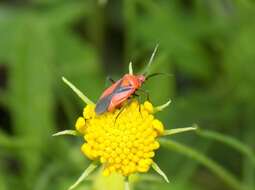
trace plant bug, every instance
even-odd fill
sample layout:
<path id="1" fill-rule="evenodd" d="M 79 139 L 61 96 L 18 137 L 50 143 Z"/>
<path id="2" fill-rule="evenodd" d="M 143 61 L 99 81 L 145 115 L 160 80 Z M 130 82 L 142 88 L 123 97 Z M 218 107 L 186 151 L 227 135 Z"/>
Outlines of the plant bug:
<path id="1" fill-rule="evenodd" d="M 122 104 L 133 95 L 134 95 L 137 90 L 141 88 L 142 84 L 148 79 L 161 73 L 155 73 L 147 76 L 148 70 L 153 60 L 158 47 L 158 45 L 157 44 L 152 54 L 148 64 L 143 73 L 138 75 L 133 75 L 132 70 L 132 66 L 129 74 L 125 74 L 122 78 L 115 82 L 113 81 L 112 80 L 113 84 L 104 91 L 97 102 L 95 110 L 98 115 L 102 114 L 108 111 L 108 112 L 112 112 L 113 111 L 117 108 L 121 107 Z"/>

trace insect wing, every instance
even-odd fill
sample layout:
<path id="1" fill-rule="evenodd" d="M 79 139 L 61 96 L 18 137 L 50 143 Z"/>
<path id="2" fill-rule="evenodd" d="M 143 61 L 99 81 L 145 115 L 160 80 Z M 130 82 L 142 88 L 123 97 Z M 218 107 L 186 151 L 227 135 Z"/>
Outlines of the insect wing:
<path id="1" fill-rule="evenodd" d="M 111 99 L 112 101 L 113 94 L 110 94 L 110 95 L 102 97 L 103 98 L 100 98 L 96 105 L 95 111 L 98 115 L 103 113 L 107 111 L 110 104 L 111 104 Z"/>
<path id="2" fill-rule="evenodd" d="M 105 90 L 101 96 L 100 99 L 107 96 L 111 95 L 116 89 L 117 88 L 120 86 L 122 80 L 121 79 L 117 81 Z"/>
<path id="3" fill-rule="evenodd" d="M 127 100 L 130 96 L 131 95 L 135 92 L 135 88 L 129 86 L 127 87 L 119 87 L 114 93 L 112 97 L 111 101 L 109 105 L 108 110 L 111 111 L 115 108 L 122 104 L 125 100 Z"/>

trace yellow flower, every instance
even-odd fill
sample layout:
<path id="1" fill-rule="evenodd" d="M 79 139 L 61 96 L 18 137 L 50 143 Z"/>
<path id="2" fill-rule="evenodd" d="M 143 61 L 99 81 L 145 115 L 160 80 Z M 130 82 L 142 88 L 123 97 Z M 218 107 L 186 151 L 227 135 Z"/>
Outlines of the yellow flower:
<path id="1" fill-rule="evenodd" d="M 171 104 L 170 100 L 161 106 L 153 107 L 151 103 L 147 101 L 142 104 L 140 104 L 135 100 L 119 109 L 117 109 L 113 112 L 107 112 L 101 115 L 97 115 L 95 112 L 95 104 L 70 82 L 63 77 L 63 81 L 87 104 L 83 111 L 83 116 L 78 118 L 75 125 L 76 130 L 65 130 L 54 134 L 53 136 L 68 135 L 78 136 L 83 135 L 85 142 L 81 147 L 82 152 L 90 159 L 93 161 L 84 171 L 75 183 L 69 187 L 69 190 L 76 188 L 84 179 L 98 167 L 99 160 L 104 167 L 103 174 L 107 176 L 114 172 L 120 173 L 122 176 L 128 176 L 133 173 L 140 172 L 147 172 L 151 167 L 168 182 L 168 178 L 155 162 L 151 159 L 155 156 L 155 152 L 160 146 L 157 137 L 171 135 L 196 129 L 196 127 L 191 127 L 175 129 L 165 130 L 163 125 L 159 120 L 154 118 L 154 114 L 159 111 L 161 111 Z M 128 182 L 127 177 L 125 177 L 125 186 L 128 190 Z M 130 64 L 129 73 L 132 74 L 132 64 Z"/>
<path id="2" fill-rule="evenodd" d="M 86 142 L 81 147 L 82 152 L 91 160 L 99 160 L 104 166 L 103 174 L 107 176 L 113 172 L 116 172 L 126 176 L 136 172 L 147 172 L 153 162 L 152 159 L 155 155 L 154 151 L 159 148 L 159 143 L 156 138 L 164 133 L 164 129 L 163 124 L 158 120 L 154 118 L 153 107 L 151 103 L 147 101 L 141 105 L 135 100 L 134 100 L 122 109 L 118 109 L 113 112 L 107 112 L 101 115 L 96 115 L 94 110 L 96 105 L 88 105 L 84 108 L 83 117 L 78 117 L 76 124 L 76 130 L 80 132 L 83 135 Z"/>

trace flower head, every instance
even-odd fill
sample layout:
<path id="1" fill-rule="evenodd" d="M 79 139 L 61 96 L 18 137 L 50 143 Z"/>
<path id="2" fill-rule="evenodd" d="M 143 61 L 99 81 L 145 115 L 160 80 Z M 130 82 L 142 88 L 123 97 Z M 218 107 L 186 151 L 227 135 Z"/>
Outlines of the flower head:
<path id="1" fill-rule="evenodd" d="M 124 106 L 123 109 L 118 109 L 113 112 L 108 112 L 101 115 L 96 115 L 94 110 L 95 106 L 90 104 L 85 107 L 83 113 L 83 117 L 79 117 L 76 122 L 76 130 L 80 132 L 84 136 L 85 142 L 81 148 L 82 152 L 91 160 L 99 160 L 104 166 L 103 174 L 108 175 L 113 172 L 117 172 L 125 176 L 129 175 L 136 172 L 147 172 L 153 162 L 152 159 L 155 155 L 154 151 L 160 147 L 159 143 L 156 138 L 164 133 L 164 129 L 163 124 L 158 120 L 154 118 L 153 109 L 154 109 L 151 103 L 147 101 L 143 104 L 139 104 L 135 99 L 132 102 Z"/>
<path id="2" fill-rule="evenodd" d="M 95 104 L 77 88 L 73 84 L 63 77 L 63 81 L 87 104 L 83 112 L 83 116 L 78 118 L 75 125 L 76 130 L 65 130 L 54 134 L 53 136 L 66 135 L 72 135 L 76 136 L 81 135 L 84 137 L 85 143 L 81 146 L 81 150 L 87 157 L 93 161 L 72 186 L 68 189 L 71 190 L 78 186 L 86 177 L 98 167 L 98 160 L 104 165 L 103 175 L 107 176 L 114 172 L 119 173 L 124 176 L 128 176 L 133 173 L 140 172 L 147 172 L 151 167 L 168 182 L 168 178 L 155 162 L 151 159 L 155 156 L 155 152 L 160 146 L 157 137 L 175 134 L 196 129 L 196 127 L 191 127 L 167 130 L 164 130 L 164 127 L 160 120 L 154 118 L 154 114 L 170 105 L 171 101 L 168 102 L 160 106 L 154 107 L 149 101 L 145 101 L 142 105 L 138 101 L 134 99 L 129 103 L 128 102 L 119 109 L 99 115 L 96 114 L 95 109 Z M 129 68 L 129 73 L 133 75 L 132 64 L 131 62 Z M 149 63 L 150 65 L 154 56 L 157 46 L 156 46 Z M 125 184 L 128 184 L 128 180 L 125 180 Z M 146 70 L 147 73 L 148 68 Z"/>

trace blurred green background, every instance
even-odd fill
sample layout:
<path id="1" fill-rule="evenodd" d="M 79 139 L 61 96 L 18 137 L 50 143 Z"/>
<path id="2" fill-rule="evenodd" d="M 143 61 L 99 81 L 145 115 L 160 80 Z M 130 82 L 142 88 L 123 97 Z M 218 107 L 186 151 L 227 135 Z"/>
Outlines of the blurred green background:
<path id="1" fill-rule="evenodd" d="M 1 0 L 0 5 L 0 190 L 11 190 L 15 189 L 28 190 L 63 190 L 73 183 L 89 163 L 80 151 L 81 139 L 66 137 L 52 138 L 52 134 L 63 129 L 73 129 L 75 120 L 81 114 L 84 104 L 61 82 L 61 76 L 65 76 L 84 92 L 89 97 L 95 102 L 106 85 L 105 78 L 111 75 L 115 80 L 127 71 L 128 62 L 132 60 L 135 71 L 139 71 L 147 62 L 156 43 L 161 44 L 152 68 L 153 72 L 165 72 L 173 74 L 173 77 L 158 77 L 148 82 L 145 87 L 150 93 L 154 105 L 163 104 L 171 97 L 172 105 L 158 115 L 168 129 L 189 126 L 195 122 L 203 129 L 218 132 L 230 138 L 222 137 L 225 144 L 205 135 L 193 133 L 180 134 L 169 138 L 188 147 L 188 150 L 180 151 L 162 146 L 155 159 L 170 178 L 170 184 L 148 176 L 135 184 L 135 190 L 223 190 L 240 189 L 255 190 L 255 180 L 254 159 L 255 135 L 255 6 L 254 0 L 97 0 Z M 217 168 L 226 171 L 241 187 L 226 179 L 222 172 L 217 172 Z M 91 189 L 92 181 L 84 182 L 80 189 Z M 204 159 L 210 159 L 217 167 L 212 166 Z"/>

